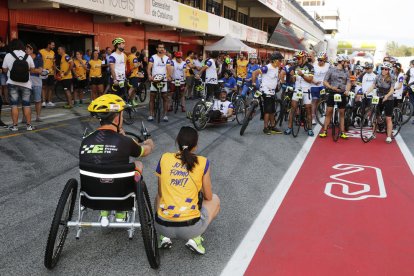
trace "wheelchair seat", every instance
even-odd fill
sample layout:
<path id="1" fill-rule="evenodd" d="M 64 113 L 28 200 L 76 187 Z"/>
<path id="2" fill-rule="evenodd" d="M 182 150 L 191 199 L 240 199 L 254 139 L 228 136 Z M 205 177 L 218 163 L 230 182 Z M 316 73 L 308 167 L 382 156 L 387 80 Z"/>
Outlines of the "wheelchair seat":
<path id="1" fill-rule="evenodd" d="M 80 204 L 87 208 L 95 210 L 109 210 L 122 211 L 131 210 L 134 206 L 136 186 L 134 179 L 135 171 L 135 164 L 131 163 L 126 165 L 99 165 L 84 163 L 79 163 L 80 175 Z"/>

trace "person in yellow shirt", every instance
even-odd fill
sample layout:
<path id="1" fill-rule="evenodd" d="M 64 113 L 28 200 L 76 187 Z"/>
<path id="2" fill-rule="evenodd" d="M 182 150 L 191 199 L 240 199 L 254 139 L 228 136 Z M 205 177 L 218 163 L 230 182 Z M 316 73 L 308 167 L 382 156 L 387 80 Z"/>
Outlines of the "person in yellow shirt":
<path id="1" fill-rule="evenodd" d="M 91 100 L 93 100 L 102 95 L 103 95 L 103 88 L 104 90 L 102 71 L 102 65 L 105 63 L 99 57 L 99 51 L 95 49 L 92 53 L 92 55 L 91 59 L 88 64 L 89 74 L 89 82 L 91 86 Z"/>
<path id="2" fill-rule="evenodd" d="M 61 86 L 62 88 L 65 92 L 67 100 L 67 105 L 64 106 L 64 108 L 73 108 L 72 97 L 71 93 L 72 75 L 73 61 L 70 56 L 66 54 L 66 50 L 65 46 L 61 46 L 59 47 L 58 48 L 58 53 L 61 57 L 59 73 L 58 71 L 57 75 L 58 81 L 57 85 Z"/>
<path id="3" fill-rule="evenodd" d="M 193 96 L 194 78 L 194 74 L 193 69 L 195 68 L 194 63 L 194 52 L 192 51 L 188 51 L 187 53 L 187 57 L 185 61 L 187 65 L 186 68 L 185 73 L 186 87 L 185 94 L 188 99 L 192 98 Z"/>
<path id="4" fill-rule="evenodd" d="M 127 61 L 128 65 L 127 66 L 129 69 L 130 73 L 129 78 L 129 82 L 130 88 L 128 92 L 129 98 L 131 101 L 133 105 L 137 105 L 135 98 L 136 93 L 136 89 L 139 89 L 141 83 L 140 82 L 140 78 L 142 78 L 142 72 L 140 71 L 142 68 L 142 64 L 138 59 L 137 53 L 137 49 L 135 46 L 131 47 L 131 54 L 128 56 Z"/>
<path id="5" fill-rule="evenodd" d="M 74 81 L 75 90 L 74 91 L 74 101 L 75 107 L 79 106 L 79 105 L 83 104 L 83 91 L 87 85 L 87 77 L 88 63 L 87 61 L 83 59 L 83 52 L 81 51 L 76 51 L 75 56 L 73 69 Z"/>
<path id="6" fill-rule="evenodd" d="M 55 71 L 55 52 L 53 51 L 55 47 L 55 42 L 50 40 L 47 44 L 47 47 L 39 51 L 43 59 L 44 69 L 49 71 L 48 77 L 42 80 L 42 107 L 53 107 L 56 105 L 52 101 L 53 87 L 55 83 L 54 75 Z"/>
<path id="7" fill-rule="evenodd" d="M 239 57 L 239 59 L 237 59 L 237 65 L 236 69 L 237 73 L 237 83 L 238 87 L 242 87 L 243 83 L 243 81 L 247 76 L 247 67 L 249 62 L 248 60 L 242 52 Z"/>
<path id="8" fill-rule="evenodd" d="M 210 161 L 206 158 L 195 154 L 198 142 L 198 133 L 193 127 L 182 127 L 179 132 L 176 141 L 179 151 L 175 153 L 164 153 L 161 158 L 156 169 L 156 174 L 158 177 L 158 194 L 156 200 L 156 207 L 155 226 L 160 235 L 159 248 L 171 248 L 172 243 L 170 238 L 174 238 L 188 240 L 186 246 L 191 250 L 199 254 L 205 254 L 205 249 L 202 244 L 203 239 L 201 236 L 205 231 L 213 219 L 218 215 L 220 208 L 220 200 L 217 195 L 212 193 L 210 169 Z"/>

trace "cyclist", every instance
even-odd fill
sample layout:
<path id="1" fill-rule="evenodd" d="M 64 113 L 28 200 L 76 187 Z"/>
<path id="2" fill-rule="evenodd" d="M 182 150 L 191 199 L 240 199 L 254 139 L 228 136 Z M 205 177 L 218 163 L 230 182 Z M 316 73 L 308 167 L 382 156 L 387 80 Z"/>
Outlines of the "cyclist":
<path id="1" fill-rule="evenodd" d="M 158 42 L 157 49 L 157 53 L 150 57 L 147 69 L 149 80 L 152 82 L 155 75 L 164 75 L 164 82 L 171 80 L 172 70 L 171 61 L 165 53 L 165 47 L 162 42 Z M 147 120 L 152 122 L 154 119 L 154 112 L 155 98 L 157 89 L 153 83 L 151 83 L 150 94 L 150 101 L 149 105 L 150 113 Z M 169 85 L 165 84 L 161 92 L 162 97 L 163 101 L 163 110 L 164 114 L 163 121 L 168 122 L 167 112 L 168 104 L 168 86 Z"/>
<path id="2" fill-rule="evenodd" d="M 237 83 L 235 78 L 233 77 L 232 72 L 227 70 L 228 71 L 223 72 L 223 78 L 221 79 L 223 82 L 223 89 L 228 93 L 226 94 L 231 95 L 232 92 L 237 90 Z"/>
<path id="3" fill-rule="evenodd" d="M 74 60 L 73 73 L 75 78 L 75 82 L 74 101 L 75 107 L 79 105 L 83 104 L 83 90 L 86 88 L 87 84 L 87 77 L 88 63 L 87 61 L 83 59 L 83 55 L 82 51 L 76 51 L 76 57 Z M 75 99 L 79 98 L 79 102 Z"/>
<path id="4" fill-rule="evenodd" d="M 112 43 L 114 47 L 115 51 L 109 56 L 109 62 L 111 78 L 111 84 L 115 93 L 121 97 L 125 95 L 125 91 L 126 69 L 126 62 L 127 58 L 124 52 L 125 46 L 125 39 L 118 37 L 113 40 Z"/>
<path id="5" fill-rule="evenodd" d="M 64 46 L 60 46 L 59 48 L 58 46 L 58 53 L 61 57 L 60 66 L 60 71 L 58 74 L 59 82 L 56 84 L 61 86 L 65 92 L 67 100 L 67 104 L 63 107 L 68 109 L 73 108 L 71 91 L 72 81 L 72 71 L 73 65 L 74 67 L 73 61 L 70 56 L 66 54 L 66 49 Z"/>
<path id="6" fill-rule="evenodd" d="M 92 133 L 83 139 L 79 152 L 79 159 L 80 163 L 89 163 L 97 165 L 120 165 L 129 164 L 130 157 L 136 157 L 147 156 L 153 151 L 154 147 L 153 140 L 149 139 L 140 144 L 132 138 L 126 136 L 123 127 L 123 112 L 125 105 L 123 99 L 116 95 L 112 94 L 105 94 L 92 101 L 88 107 L 88 110 L 92 115 L 100 120 L 100 127 Z M 134 161 L 135 165 L 136 175 L 135 180 L 139 181 L 143 168 L 143 164 L 139 161 Z M 122 222 L 126 221 L 126 212 L 116 212 L 116 222 Z M 101 222 L 107 225 L 109 212 L 107 211 L 101 211 Z"/>
<path id="7" fill-rule="evenodd" d="M 327 61 L 327 54 L 324 52 L 320 52 L 317 57 L 317 62 L 315 62 L 313 66 L 314 68 L 314 77 L 312 81 L 312 85 L 310 89 L 312 96 L 312 125 L 316 124 L 315 118 L 314 118 L 317 105 L 319 104 L 320 92 L 324 88 L 323 83 L 324 78 L 330 67 L 330 65 Z"/>
<path id="8" fill-rule="evenodd" d="M 310 90 L 313 79 L 314 73 L 314 69 L 312 65 L 308 62 L 307 55 L 305 51 L 299 51 L 295 53 L 298 64 L 294 68 L 295 74 L 294 78 L 295 82 L 295 91 L 292 98 L 291 105 L 291 111 L 290 109 L 288 128 L 284 132 L 285 135 L 289 135 L 292 133 L 293 119 L 293 115 L 296 110 L 297 106 L 296 94 L 299 90 L 303 93 L 302 97 L 303 103 L 305 106 L 307 115 L 306 122 L 308 126 L 308 136 L 313 136 L 314 134 L 312 128 L 312 107 L 311 92 Z"/>
<path id="9" fill-rule="evenodd" d="M 263 101 L 264 123 L 264 127 L 263 132 L 268 135 L 273 134 L 278 134 L 283 133 L 276 127 L 275 116 L 275 98 L 276 88 L 278 84 L 279 79 L 278 78 L 281 64 L 284 58 L 280 52 L 275 52 L 271 54 L 269 64 L 260 68 L 253 72 L 252 77 L 252 82 L 255 83 L 258 75 L 262 75 L 262 82 L 259 90 L 263 93 Z"/>
<path id="10" fill-rule="evenodd" d="M 294 75 L 294 71 L 296 63 L 296 59 L 294 58 L 287 60 L 286 64 L 282 69 L 279 78 L 280 76 L 280 81 L 282 85 L 282 92 L 285 92 L 288 86 L 294 88 L 295 83 L 293 79 Z"/>
<path id="11" fill-rule="evenodd" d="M 252 85 L 252 73 L 257 70 L 260 69 L 260 65 L 257 64 L 257 60 L 256 55 L 252 56 L 249 63 L 247 66 L 247 73 L 241 94 L 242 97 L 245 98 L 247 93 Z M 258 86 L 258 84 L 256 84 L 254 85 Z"/>
<path id="12" fill-rule="evenodd" d="M 348 137 L 345 133 L 345 126 L 344 121 L 346 102 L 346 97 L 351 87 L 350 77 L 348 72 L 345 67 L 347 63 L 347 57 L 343 55 L 338 55 L 336 62 L 338 63 L 336 67 L 331 68 L 326 75 L 323 83 L 327 90 L 328 94 L 326 115 L 323 130 L 319 135 L 322 139 L 323 138 L 327 137 L 327 129 L 332 117 L 333 109 L 335 104 L 334 99 L 334 94 L 341 94 L 341 100 L 338 104 L 340 120 L 340 130 L 341 132 L 340 137 L 343 139 L 347 139 Z"/>
<path id="13" fill-rule="evenodd" d="M 171 61 L 171 66 L 173 67 L 173 71 L 172 78 L 173 80 L 171 84 L 171 94 L 175 93 L 177 88 L 179 90 L 177 93 L 180 99 L 182 112 L 185 112 L 185 96 L 184 98 L 185 92 L 185 84 L 184 73 L 188 65 L 188 62 L 184 61 L 183 60 L 183 53 L 181 52 L 175 52 L 174 56 L 176 57 Z M 176 86 L 175 84 L 176 80 L 180 82 L 180 86 Z M 169 111 L 172 111 L 172 104 L 169 109 Z"/>
<path id="14" fill-rule="evenodd" d="M 129 98 L 131 101 L 132 105 L 136 106 L 137 104 L 136 100 L 135 99 L 136 89 L 140 89 L 139 88 L 140 85 L 138 76 L 142 67 L 142 63 L 138 60 L 137 52 L 137 48 L 135 46 L 131 47 L 131 52 L 127 60 L 127 68 L 129 68 L 129 75 L 128 77 L 129 81 L 129 85 L 130 87 L 128 92 Z"/>
<path id="15" fill-rule="evenodd" d="M 249 63 L 249 62 L 243 53 L 241 53 L 239 57 L 239 59 L 237 59 L 236 64 L 237 81 L 242 82 L 247 76 L 247 67 Z"/>
<path id="16" fill-rule="evenodd" d="M 156 199 L 156 204 L 155 227 L 160 235 L 159 248 L 172 248 L 171 238 L 187 240 L 186 247 L 194 252 L 202 255 L 206 253 L 202 243 L 204 240 L 201 236 L 206 230 L 209 225 L 218 214 L 220 210 L 220 200 L 217 195 L 212 193 L 210 162 L 207 158 L 195 154 L 198 143 L 198 134 L 196 130 L 190 127 L 182 127 L 177 136 L 176 141 L 179 151 L 170 153 L 164 153 L 161 158 L 156 169 L 156 173 L 158 177 L 158 193 Z M 202 197 L 199 195 L 202 190 Z"/>
<path id="17" fill-rule="evenodd" d="M 399 104 L 403 102 L 403 92 L 404 86 L 403 88 L 404 78 L 404 73 L 402 67 L 400 63 L 397 62 L 393 64 L 393 69 L 396 76 L 396 80 L 394 88 L 394 102 L 395 102 L 394 106 L 398 106 Z"/>
<path id="18" fill-rule="evenodd" d="M 407 86 L 412 86 L 414 83 L 414 60 L 411 60 L 410 63 L 410 68 L 407 70 L 406 75 L 406 80 Z M 414 103 L 414 91 L 411 91 L 410 96 L 410 100 L 413 105 Z M 414 125 L 414 121 L 413 119 L 413 123 Z"/>
<path id="19" fill-rule="evenodd" d="M 204 65 L 200 70 L 196 76 L 197 80 L 198 79 L 203 75 L 203 72 L 207 72 L 205 74 L 205 79 L 207 95 L 207 99 L 209 99 L 210 100 L 213 96 L 217 98 L 217 95 L 219 91 L 217 70 L 216 61 L 218 57 L 218 52 L 211 52 L 209 57 L 206 61 Z"/>
<path id="20" fill-rule="evenodd" d="M 89 82 L 91 86 L 91 100 L 93 100 L 98 97 L 102 95 L 103 93 L 104 85 L 103 87 L 104 80 L 102 74 L 103 73 L 102 66 L 104 62 L 99 57 L 99 51 L 95 49 L 92 53 L 92 56 L 88 64 L 89 74 Z"/>
<path id="21" fill-rule="evenodd" d="M 52 99 L 53 88 L 55 81 L 54 75 L 55 73 L 55 55 L 54 51 L 55 46 L 55 42 L 51 41 L 47 41 L 47 47 L 39 51 L 43 59 L 44 69 L 49 72 L 47 78 L 42 80 L 42 99 L 43 97 L 42 107 L 53 107 L 56 105 L 51 101 Z"/>

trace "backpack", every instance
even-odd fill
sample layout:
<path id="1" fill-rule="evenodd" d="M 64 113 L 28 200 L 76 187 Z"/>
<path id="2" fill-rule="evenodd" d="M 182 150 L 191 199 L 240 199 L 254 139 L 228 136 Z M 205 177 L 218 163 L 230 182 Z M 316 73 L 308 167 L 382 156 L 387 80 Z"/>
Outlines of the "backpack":
<path id="1" fill-rule="evenodd" d="M 28 82 L 29 80 L 29 65 L 27 61 L 28 56 L 26 53 L 25 55 L 22 59 L 16 56 L 14 52 L 12 50 L 11 54 L 15 59 L 15 60 L 10 71 L 10 78 L 12 81 L 19 82 Z"/>

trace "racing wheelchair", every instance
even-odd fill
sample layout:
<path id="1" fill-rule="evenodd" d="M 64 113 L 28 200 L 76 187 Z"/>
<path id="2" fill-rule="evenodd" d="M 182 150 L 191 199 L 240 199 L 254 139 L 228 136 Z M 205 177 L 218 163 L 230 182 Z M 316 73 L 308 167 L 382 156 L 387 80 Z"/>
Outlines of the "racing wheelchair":
<path id="1" fill-rule="evenodd" d="M 151 203 L 146 184 L 142 175 L 139 181 L 135 181 L 135 163 L 124 165 L 97 165 L 80 163 L 79 167 L 80 171 L 80 183 L 78 191 L 78 181 L 73 178 L 68 180 L 59 199 L 52 222 L 47 242 L 44 259 L 44 264 L 47 269 L 53 269 L 58 263 L 70 227 L 74 227 L 76 231 L 76 239 L 80 238 L 82 230 L 89 227 L 110 228 L 120 228 L 127 229 L 129 240 L 133 238 L 136 229 L 141 228 L 146 255 L 152 269 L 159 268 L 160 260 L 157 241 L 157 235 L 154 224 L 154 216 Z M 88 210 L 111 210 L 110 220 L 91 222 L 84 221 L 84 216 Z M 129 132 L 125 134 L 136 138 L 142 142 L 150 137 L 150 135 L 142 122 L 141 136 Z M 115 211 L 127 211 L 127 216 L 125 222 L 116 222 L 115 217 Z M 72 217 L 75 210 L 75 204 L 78 197 L 77 218 L 73 220 Z M 136 214 L 138 210 L 139 223 L 136 220 Z"/>

